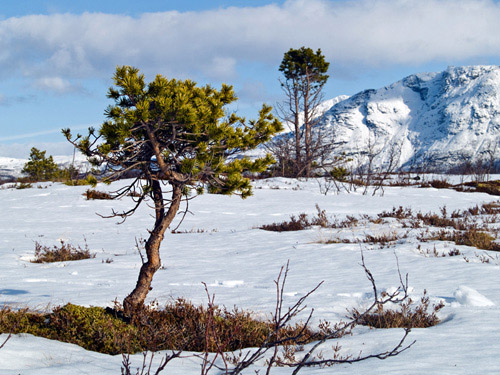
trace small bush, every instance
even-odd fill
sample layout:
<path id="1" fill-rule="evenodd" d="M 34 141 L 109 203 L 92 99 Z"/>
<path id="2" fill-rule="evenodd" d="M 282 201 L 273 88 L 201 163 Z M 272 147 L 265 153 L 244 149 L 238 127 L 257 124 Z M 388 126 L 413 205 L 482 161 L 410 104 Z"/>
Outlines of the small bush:
<path id="1" fill-rule="evenodd" d="M 264 225 L 258 228 L 264 230 L 280 232 L 287 231 L 293 231 L 304 230 L 312 226 L 319 226 L 324 228 L 354 225 L 353 222 L 357 222 L 357 219 L 348 216 L 345 222 L 337 223 L 339 222 L 331 223 L 327 216 L 326 211 L 321 209 L 317 203 L 316 205 L 317 214 L 310 220 L 307 214 L 303 213 L 296 217 L 292 215 L 289 221 L 285 221 L 280 223 L 275 223 Z"/>
<path id="2" fill-rule="evenodd" d="M 291 216 L 289 221 L 284 221 L 280 223 L 274 223 L 261 226 L 260 229 L 270 231 L 280 232 L 287 231 L 297 231 L 306 229 L 311 226 L 311 225 L 306 214 L 302 212 L 297 218 L 293 215 Z"/>
<path id="3" fill-rule="evenodd" d="M 378 235 L 366 235 L 365 239 L 362 241 L 365 243 L 373 243 L 386 244 L 388 243 L 397 241 L 403 237 L 398 236 L 397 233 L 393 232 L 394 233 L 389 233 Z"/>
<path id="4" fill-rule="evenodd" d="M 443 230 L 434 233 L 429 237 L 423 240 L 430 240 L 451 241 L 458 245 L 464 245 L 474 247 L 485 250 L 500 251 L 500 244 L 495 242 L 495 237 L 488 233 L 483 231 L 480 231 L 475 228 L 471 228 L 464 231 L 456 231 L 450 232 Z"/>
<path id="5" fill-rule="evenodd" d="M 452 188 L 453 186 L 445 180 L 433 180 L 428 182 L 428 184 L 432 187 L 438 189 L 443 189 Z"/>
<path id="6" fill-rule="evenodd" d="M 500 245 L 495 242 L 495 238 L 490 234 L 485 232 L 474 229 L 470 229 L 462 232 L 455 232 L 453 237 L 453 241 L 458 245 L 465 245 L 475 247 L 479 249 L 498 251 L 500 251 Z"/>
<path id="7" fill-rule="evenodd" d="M 425 292 L 418 305 L 413 306 L 413 302 L 410 298 L 407 302 L 402 303 L 399 310 L 384 309 L 384 305 L 379 305 L 376 312 L 362 315 L 356 310 L 353 310 L 352 315 L 353 319 L 359 319 L 359 324 L 377 328 L 425 328 L 433 326 L 439 323 L 440 321 L 436 314 L 439 310 L 443 308 L 445 304 L 434 305 L 431 312 L 428 312 L 429 306 L 429 299 Z"/>
<path id="8" fill-rule="evenodd" d="M 435 246 L 432 250 L 430 249 L 425 250 L 421 249 L 421 248 L 420 244 L 417 248 L 417 251 L 421 254 L 427 257 L 431 256 L 436 258 L 443 257 L 450 257 L 462 255 L 462 254 L 459 249 L 455 248 L 450 250 L 447 252 L 439 253 Z"/>
<path id="9" fill-rule="evenodd" d="M 342 182 L 347 181 L 347 178 L 350 174 L 348 170 L 344 167 L 335 167 L 330 171 L 329 175 L 334 179 Z"/>
<path id="10" fill-rule="evenodd" d="M 405 219 L 411 218 L 413 216 L 411 208 L 404 208 L 401 206 L 397 207 L 399 208 L 394 207 L 393 206 L 392 211 L 382 211 L 384 212 L 378 214 L 379 219 L 380 218 L 388 218 Z"/>
<path id="11" fill-rule="evenodd" d="M 483 192 L 492 195 L 500 195 L 500 180 L 495 180 L 493 181 L 485 181 L 481 182 L 475 181 L 465 183 L 459 187 L 463 190 L 470 192 Z"/>
<path id="12" fill-rule="evenodd" d="M 31 188 L 33 187 L 31 183 L 22 181 L 18 181 L 20 182 L 16 183 L 15 188 L 19 190 Z"/>
<path id="13" fill-rule="evenodd" d="M 88 248 L 87 244 L 85 244 L 85 248 L 83 249 L 79 246 L 75 247 L 60 240 L 60 246 L 55 245 L 52 247 L 44 246 L 37 242 L 35 242 L 35 259 L 30 262 L 35 263 L 46 263 L 66 261 L 73 261 L 85 259 L 95 258 L 95 254 L 92 254 Z"/>
<path id="14" fill-rule="evenodd" d="M 68 186 L 82 186 L 89 185 L 94 186 L 96 185 L 98 181 L 96 177 L 92 174 L 91 173 L 87 174 L 85 178 L 73 178 L 67 177 L 62 180 L 64 180 L 64 184 Z"/>
<path id="15" fill-rule="evenodd" d="M 84 194 L 87 200 L 110 200 L 114 199 L 113 196 L 106 192 L 104 192 L 92 189 L 88 189 Z"/>

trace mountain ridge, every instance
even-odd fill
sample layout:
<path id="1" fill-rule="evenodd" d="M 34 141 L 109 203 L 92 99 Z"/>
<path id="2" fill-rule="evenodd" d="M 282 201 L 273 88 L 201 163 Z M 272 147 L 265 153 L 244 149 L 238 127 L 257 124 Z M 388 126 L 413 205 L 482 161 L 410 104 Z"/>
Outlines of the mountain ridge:
<path id="1" fill-rule="evenodd" d="M 388 162 L 392 148 L 400 149 L 398 165 L 406 169 L 414 167 L 440 169 L 449 169 L 465 161 L 474 161 L 492 157 L 497 161 L 500 153 L 496 148 L 500 138 L 500 66 L 466 66 L 464 67 L 450 67 L 442 72 L 413 74 L 383 88 L 364 90 L 334 105 L 324 113 L 320 121 L 320 126 L 331 128 L 332 141 L 336 146 L 337 152 L 345 154 L 349 158 L 367 158 L 369 153 L 375 154 L 374 164 L 381 166 Z M 358 164 L 362 164 L 364 160 L 357 160 Z"/>

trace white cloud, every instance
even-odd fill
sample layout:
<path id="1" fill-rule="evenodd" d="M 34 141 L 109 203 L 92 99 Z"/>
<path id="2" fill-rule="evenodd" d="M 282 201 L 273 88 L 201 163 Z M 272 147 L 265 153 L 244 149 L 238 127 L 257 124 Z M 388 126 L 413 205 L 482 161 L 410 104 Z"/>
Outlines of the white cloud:
<path id="1" fill-rule="evenodd" d="M 127 16 L 97 13 L 36 15 L 0 20 L 0 71 L 7 73 L 16 71 L 39 80 L 57 76 L 61 80 L 45 81 L 45 86 L 54 88 L 58 91 L 67 89 L 67 79 L 99 76 L 108 78 L 116 65 L 127 64 L 136 66 L 149 73 L 161 73 L 178 77 L 203 77 L 224 80 L 234 77 L 239 62 L 255 62 L 278 65 L 285 51 L 292 47 L 308 46 L 322 49 L 333 67 L 358 63 L 369 66 L 389 66 L 395 64 L 417 64 L 435 61 L 450 61 L 500 55 L 500 5 L 492 0 L 366 0 L 356 1 L 290 0 L 281 5 L 241 8 L 235 7 L 199 12 L 178 12 L 148 13 L 136 18 Z"/>
<path id="2" fill-rule="evenodd" d="M 23 139 L 31 139 L 29 138 L 35 139 L 45 135 L 57 134 L 61 134 L 61 128 L 52 128 L 54 129 L 49 129 L 38 131 L 28 133 L 20 134 L 9 136 L 4 136 L 0 137 L 0 142 L 4 142 Z M 95 127 L 95 125 L 76 125 L 72 126 L 66 126 L 63 128 L 70 128 L 74 132 L 81 130 L 85 130 L 91 127 Z"/>
<path id="3" fill-rule="evenodd" d="M 39 78 L 34 82 L 34 86 L 42 90 L 47 91 L 51 91 L 60 94 L 73 91 L 75 90 L 74 86 L 67 80 L 61 77 L 52 76 L 54 77 L 43 77 Z"/>

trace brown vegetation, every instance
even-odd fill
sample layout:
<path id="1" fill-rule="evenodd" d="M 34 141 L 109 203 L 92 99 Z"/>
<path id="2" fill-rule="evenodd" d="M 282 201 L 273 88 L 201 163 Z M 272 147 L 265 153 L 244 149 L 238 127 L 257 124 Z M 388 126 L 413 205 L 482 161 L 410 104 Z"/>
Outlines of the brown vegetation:
<path id="1" fill-rule="evenodd" d="M 458 245 L 464 245 L 474 247 L 485 250 L 500 251 L 500 244 L 497 243 L 492 235 L 483 231 L 478 230 L 475 228 L 471 228 L 463 231 L 450 231 L 441 230 L 426 237 L 422 237 L 422 240 L 428 240 L 451 241 Z"/>
<path id="2" fill-rule="evenodd" d="M 35 259 L 31 260 L 32 263 L 45 263 L 67 261 L 73 261 L 85 259 L 95 258 L 95 254 L 91 253 L 86 243 L 83 250 L 80 246 L 76 247 L 61 240 L 59 246 L 55 245 L 52 247 L 44 246 L 37 242 L 35 242 Z"/>
<path id="3" fill-rule="evenodd" d="M 96 190 L 92 189 L 88 189 L 84 194 L 87 200 L 111 200 L 115 198 L 110 194 L 109 193 Z"/>
<path id="4" fill-rule="evenodd" d="M 154 351 L 170 349 L 179 349 L 202 352 L 206 349 L 211 352 L 216 352 L 220 343 L 224 343 L 224 351 L 232 351 L 248 347 L 260 346 L 272 330 L 270 323 L 256 320 L 247 312 L 236 309 L 229 311 L 225 308 L 214 305 L 208 307 L 196 306 L 182 298 L 160 309 L 154 304 L 137 311 L 131 319 L 125 318 L 121 307 L 117 305 L 114 309 L 97 307 L 86 307 L 70 304 L 54 308 L 50 313 L 40 313 L 25 309 L 17 311 L 6 307 L 0 310 L 0 332 L 27 333 L 55 340 L 77 344 L 88 350 L 111 354 L 132 353 L 148 350 Z M 298 332 L 302 333 L 302 339 L 308 342 L 317 335 L 299 323 L 280 328 L 279 334 L 285 337 L 294 337 Z M 207 337 L 205 332 L 208 325 L 215 331 Z"/>
<path id="5" fill-rule="evenodd" d="M 425 292 L 418 305 L 413 306 L 413 302 L 410 298 L 405 302 L 401 304 L 398 310 L 386 309 L 381 305 L 377 306 L 377 310 L 372 313 L 362 315 L 356 310 L 352 310 L 352 316 L 359 319 L 359 324 L 377 328 L 425 328 L 433 326 L 439 323 L 440 321 L 436 314 L 440 310 L 444 307 L 443 302 L 433 306 L 431 312 L 428 312 L 429 306 L 429 299 Z"/>

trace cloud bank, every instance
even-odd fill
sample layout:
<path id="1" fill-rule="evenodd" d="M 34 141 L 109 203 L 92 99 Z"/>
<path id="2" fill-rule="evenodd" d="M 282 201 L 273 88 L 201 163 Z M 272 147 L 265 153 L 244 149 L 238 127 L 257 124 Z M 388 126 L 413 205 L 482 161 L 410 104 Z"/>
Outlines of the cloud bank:
<path id="1" fill-rule="evenodd" d="M 277 66 L 286 50 L 303 45 L 322 49 L 328 60 L 340 65 L 361 64 L 367 66 L 390 66 L 396 64 L 421 64 L 434 61 L 464 60 L 484 56 L 500 56 L 500 4 L 491 0 L 374 0 L 348 1 L 305 0 L 290 0 L 281 5 L 273 4 L 265 6 L 243 8 L 237 7 L 197 12 L 179 12 L 147 13 L 137 17 L 98 13 L 38 15 L 10 18 L 0 21 L 0 71 L 2 75 L 21 74 L 31 79 L 35 87 L 64 92 L 70 89 L 69 80 L 93 77 L 108 77 L 117 64 L 134 65 L 149 73 L 160 73 L 178 77 L 203 77 L 214 80 L 227 80 L 236 77 L 239 63 L 255 62 Z"/>

